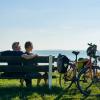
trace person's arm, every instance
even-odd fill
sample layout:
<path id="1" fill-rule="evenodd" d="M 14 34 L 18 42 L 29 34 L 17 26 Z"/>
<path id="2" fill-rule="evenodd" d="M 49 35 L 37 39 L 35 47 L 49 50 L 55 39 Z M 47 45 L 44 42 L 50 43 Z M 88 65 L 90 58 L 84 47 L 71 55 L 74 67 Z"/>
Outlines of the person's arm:
<path id="1" fill-rule="evenodd" d="M 20 57 L 27 59 L 30 59 L 34 58 L 38 56 L 37 54 L 27 55 L 28 54 L 24 54 Z"/>

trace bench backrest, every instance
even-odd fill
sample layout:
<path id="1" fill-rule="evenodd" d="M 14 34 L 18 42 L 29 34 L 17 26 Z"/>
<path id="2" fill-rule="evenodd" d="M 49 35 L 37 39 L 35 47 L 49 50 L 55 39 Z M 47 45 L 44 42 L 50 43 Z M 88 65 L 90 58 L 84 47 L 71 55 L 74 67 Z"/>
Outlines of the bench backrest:
<path id="1" fill-rule="evenodd" d="M 39 56 L 35 58 L 27 60 L 23 58 L 16 56 L 0 56 L 0 72 L 48 72 L 49 70 L 50 63 L 53 67 L 54 59 L 55 58 L 51 56 L 51 62 L 50 60 L 50 56 Z M 21 65 L 6 65 L 8 64 L 5 65 L 4 63 L 12 62 L 16 62 L 14 61 L 20 62 L 23 64 Z M 24 65 L 24 64 L 26 61 L 33 62 L 34 62 L 38 64 L 33 66 L 31 65 Z M 1 64 L 2 63 L 4 64 Z"/>

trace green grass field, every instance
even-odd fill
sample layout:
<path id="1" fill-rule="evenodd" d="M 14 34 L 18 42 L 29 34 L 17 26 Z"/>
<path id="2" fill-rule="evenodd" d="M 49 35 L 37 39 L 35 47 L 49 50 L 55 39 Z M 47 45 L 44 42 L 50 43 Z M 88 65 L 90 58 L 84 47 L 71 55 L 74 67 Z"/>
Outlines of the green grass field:
<path id="1" fill-rule="evenodd" d="M 20 85 L 19 80 L 12 80 L 4 79 L 2 80 L 1 78 L 0 83 L 0 100 L 99 100 L 100 98 L 100 97 L 92 96 L 83 96 L 74 84 L 73 84 L 71 88 L 67 90 L 65 90 L 59 86 L 58 81 L 59 80 L 53 79 L 53 86 L 51 91 L 50 89 L 49 91 L 48 86 L 43 85 L 44 83 L 42 80 L 40 86 L 37 87 L 36 84 L 36 80 L 32 80 L 33 86 L 32 88 L 20 87 Z"/>

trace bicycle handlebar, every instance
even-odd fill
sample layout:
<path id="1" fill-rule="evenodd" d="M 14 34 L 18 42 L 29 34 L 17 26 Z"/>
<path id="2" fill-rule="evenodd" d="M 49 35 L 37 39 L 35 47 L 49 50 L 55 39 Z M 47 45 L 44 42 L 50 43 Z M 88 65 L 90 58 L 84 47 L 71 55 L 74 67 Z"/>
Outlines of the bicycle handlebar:
<path id="1" fill-rule="evenodd" d="M 90 43 L 87 44 L 90 46 L 97 46 L 97 45 Z"/>
<path id="2" fill-rule="evenodd" d="M 94 45 L 92 43 L 88 43 L 89 47 L 90 46 Z"/>

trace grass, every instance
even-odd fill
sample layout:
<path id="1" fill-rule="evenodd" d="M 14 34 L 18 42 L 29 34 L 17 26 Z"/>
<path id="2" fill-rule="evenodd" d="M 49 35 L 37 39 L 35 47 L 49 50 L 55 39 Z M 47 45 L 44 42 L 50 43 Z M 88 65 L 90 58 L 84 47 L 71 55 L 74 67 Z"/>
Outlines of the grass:
<path id="1" fill-rule="evenodd" d="M 49 87 L 42 84 L 45 82 L 41 81 L 41 85 L 37 87 L 36 84 L 36 80 L 34 80 L 32 81 L 33 85 L 33 87 L 32 88 L 20 87 L 20 85 L 19 80 L 15 80 L 1 79 L 0 82 L 0 100 L 99 100 L 100 98 L 100 97 L 92 96 L 86 96 L 82 95 L 78 89 L 77 89 L 76 85 L 73 84 L 71 88 L 67 90 L 63 88 L 60 87 L 58 83 L 58 80 L 54 79 L 53 80 L 53 85 L 52 90 L 50 90 L 47 88 Z"/>

